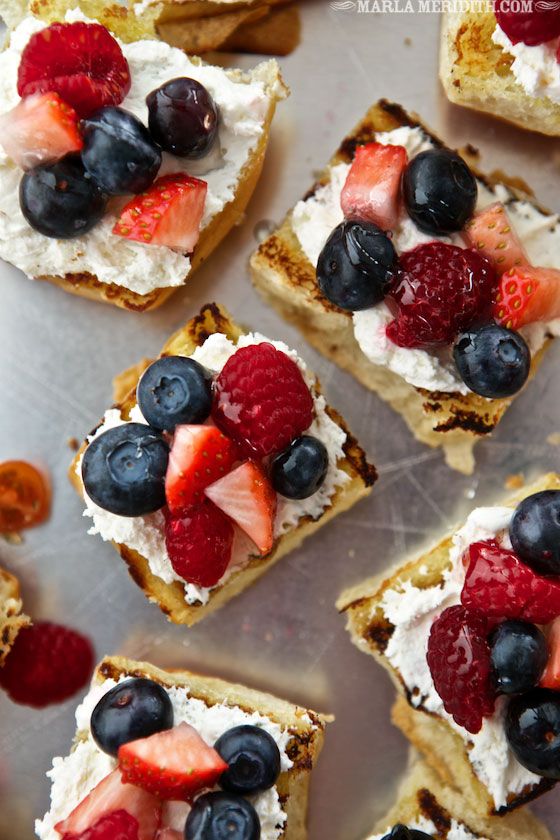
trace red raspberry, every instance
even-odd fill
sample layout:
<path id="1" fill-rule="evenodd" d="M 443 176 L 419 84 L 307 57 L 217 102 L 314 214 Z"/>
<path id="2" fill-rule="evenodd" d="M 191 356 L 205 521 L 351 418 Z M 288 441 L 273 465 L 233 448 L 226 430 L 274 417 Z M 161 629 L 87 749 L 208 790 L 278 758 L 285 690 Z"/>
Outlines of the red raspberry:
<path id="1" fill-rule="evenodd" d="M 487 641 L 488 626 L 485 617 L 481 614 L 458 605 L 447 608 L 433 623 L 428 642 L 427 659 L 436 690 L 443 702 L 445 710 L 454 718 L 455 722 L 473 734 L 480 731 L 484 717 L 491 716 L 494 710 L 495 694 L 491 682 L 490 648 Z"/>
<path id="2" fill-rule="evenodd" d="M 392 287 L 386 300 L 396 318 L 387 327 L 387 335 L 396 344 L 403 347 L 417 347 L 451 343 L 460 331 L 471 325 L 475 319 L 490 311 L 497 284 L 495 271 L 489 262 L 475 251 L 439 242 L 429 242 L 401 255 L 398 270 Z"/>
<path id="3" fill-rule="evenodd" d="M 541 576 L 520 561 L 515 553 L 502 547 L 494 541 L 472 543 L 466 554 L 469 562 L 461 598 L 463 605 L 471 609 L 478 609 L 493 623 L 508 619 L 517 619 L 538 624 L 548 624 L 560 615 L 560 579 Z"/>
<path id="4" fill-rule="evenodd" d="M 66 627 L 46 621 L 39 621 L 20 631 L 4 665 L 0 670 L 0 684 L 15 702 L 38 708 L 65 701 L 86 685 L 92 673 L 94 661 L 94 652 L 90 641 L 82 635 Z"/>
<path id="5" fill-rule="evenodd" d="M 55 91 L 83 118 L 90 116 L 96 109 L 109 105 L 119 105 L 130 89 L 131 81 L 129 66 L 118 43 L 106 28 L 96 23 L 75 22 L 71 23 L 55 23 L 32 36 L 22 54 L 18 72 L 18 94 L 23 97 L 36 93 Z"/>
<path id="6" fill-rule="evenodd" d="M 282 451 L 298 436 L 308 429 L 313 419 L 313 398 L 296 363 L 285 354 L 267 342 L 238 349 L 228 361 L 217 378 L 215 385 L 216 395 L 212 416 L 217 426 L 240 445 L 248 457 L 259 458 Z"/>
<path id="7" fill-rule="evenodd" d="M 189 583 L 209 588 L 219 582 L 226 570 L 231 559 L 234 529 L 230 519 L 212 502 L 205 500 L 202 504 L 190 507 L 177 516 L 166 513 L 165 534 L 166 546 L 173 568 L 177 574 Z"/>
<path id="8" fill-rule="evenodd" d="M 532 46 L 541 44 L 560 36 L 560 12 L 559 8 L 539 9 L 537 4 L 533 4 L 533 8 L 530 12 L 511 11 L 509 3 L 503 5 L 507 8 L 502 10 L 500 0 L 497 1 L 495 11 L 498 24 L 514 45 L 520 42 Z"/>
<path id="9" fill-rule="evenodd" d="M 139 821 L 125 810 L 120 809 L 102 817 L 98 820 L 89 828 L 80 834 L 70 833 L 66 833 L 61 840 L 138 840 L 139 836 Z"/>

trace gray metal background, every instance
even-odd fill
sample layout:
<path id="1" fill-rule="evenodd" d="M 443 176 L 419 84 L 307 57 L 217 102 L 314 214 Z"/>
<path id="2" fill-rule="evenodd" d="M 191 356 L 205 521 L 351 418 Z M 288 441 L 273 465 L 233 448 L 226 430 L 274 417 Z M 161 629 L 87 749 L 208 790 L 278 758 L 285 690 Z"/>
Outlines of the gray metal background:
<path id="1" fill-rule="evenodd" d="M 265 170 L 245 220 L 182 292 L 153 314 L 137 315 L 69 296 L 52 286 L 31 281 L 7 265 L 1 265 L 0 338 L 1 460 L 19 457 L 46 465 L 54 487 L 52 519 L 44 526 L 26 534 L 22 546 L 0 545 L 0 561 L 22 578 L 26 610 L 37 616 L 63 620 L 92 636 L 99 656 L 119 651 L 166 666 L 182 665 L 263 687 L 337 716 L 313 781 L 310 809 L 310 840 L 360 840 L 390 803 L 406 760 L 408 746 L 388 721 L 393 692 L 383 671 L 352 646 L 333 604 L 341 589 L 386 567 L 458 520 L 472 504 L 487 501 L 501 491 L 507 474 L 560 468 L 560 448 L 546 443 L 549 435 L 560 432 L 558 346 L 550 353 L 535 382 L 510 410 L 493 439 L 478 446 L 477 474 L 467 478 L 446 469 L 441 456 L 414 442 L 400 419 L 378 399 L 308 347 L 298 334 L 261 303 L 247 279 L 246 260 L 256 244 L 255 229 L 263 220 L 278 221 L 305 189 L 343 136 L 374 100 L 383 95 L 419 112 L 453 146 L 469 141 L 481 149 L 483 167 L 522 175 L 543 201 L 558 211 L 560 142 L 525 133 L 448 105 L 437 82 L 438 15 L 428 14 L 365 14 L 333 10 L 327 2 L 308 0 L 303 7 L 303 45 L 281 64 L 293 96 L 280 106 Z M 109 545 L 87 536 L 80 504 L 66 479 L 70 436 L 83 437 L 111 402 L 111 376 L 145 355 L 155 354 L 166 337 L 208 300 L 223 301 L 243 323 L 295 346 L 319 373 L 330 402 L 342 412 L 377 466 L 381 476 L 371 498 L 335 521 L 225 609 L 192 630 L 170 626 L 128 578 L 125 567 Z M 2 840 L 32 840 L 32 818 L 46 810 L 49 786 L 45 776 L 53 755 L 66 754 L 72 736 L 75 701 L 39 712 L 16 706 L 0 696 L 0 820 Z M 554 791 L 539 802 L 538 809 L 553 830 L 560 811 Z"/>

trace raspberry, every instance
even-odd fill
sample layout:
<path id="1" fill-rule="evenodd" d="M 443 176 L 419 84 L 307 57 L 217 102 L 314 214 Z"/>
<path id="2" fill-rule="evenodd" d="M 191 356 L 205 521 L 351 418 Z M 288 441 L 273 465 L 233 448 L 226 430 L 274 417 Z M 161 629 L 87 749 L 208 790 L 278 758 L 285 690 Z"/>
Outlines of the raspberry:
<path id="1" fill-rule="evenodd" d="M 139 824 L 137 819 L 124 810 L 120 809 L 102 817 L 98 820 L 90 827 L 80 834 L 70 833 L 66 833 L 61 840 L 138 840 L 139 834 Z"/>
<path id="2" fill-rule="evenodd" d="M 234 530 L 231 521 L 218 507 L 206 499 L 202 504 L 190 507 L 177 516 L 166 513 L 165 534 L 166 546 L 173 568 L 177 574 L 189 583 L 205 587 L 215 586 L 222 577 L 226 570 L 231 558 Z"/>
<path id="3" fill-rule="evenodd" d="M 510 4 L 504 4 L 506 9 L 502 10 L 500 0 L 497 1 L 495 12 L 498 24 L 514 45 L 521 42 L 531 46 L 539 45 L 560 36 L 560 13 L 557 7 L 546 9 L 540 9 L 533 4 L 533 8 L 530 12 L 511 11 Z"/>
<path id="4" fill-rule="evenodd" d="M 520 561 L 515 553 L 502 547 L 494 541 L 472 543 L 467 553 L 469 563 L 461 598 L 463 605 L 471 609 L 478 609 L 493 623 L 507 619 L 517 619 L 538 624 L 548 624 L 560 615 L 560 579 L 541 576 Z"/>
<path id="5" fill-rule="evenodd" d="M 491 264 L 477 252 L 440 242 L 429 242 L 401 255 L 395 280 L 386 300 L 396 318 L 387 326 L 387 335 L 396 344 L 403 347 L 417 347 L 451 343 L 459 332 L 467 328 L 477 319 L 490 311 L 497 282 L 495 272 Z"/>
<path id="6" fill-rule="evenodd" d="M 93 669 L 94 653 L 91 643 L 86 637 L 66 627 L 46 621 L 39 621 L 20 631 L 0 673 L 0 684 L 15 702 L 38 708 L 65 701 L 86 685 Z"/>
<path id="7" fill-rule="evenodd" d="M 308 429 L 313 419 L 313 398 L 296 363 L 285 354 L 267 342 L 238 349 L 228 361 L 217 378 L 215 385 L 216 395 L 212 416 L 217 426 L 240 445 L 248 457 L 259 458 L 282 451 L 298 436 Z"/>
<path id="8" fill-rule="evenodd" d="M 119 105 L 130 89 L 131 81 L 129 66 L 118 43 L 106 28 L 96 23 L 77 22 L 73 23 L 55 23 L 32 36 L 22 54 L 18 72 L 18 94 L 23 97 L 36 93 L 55 91 L 83 118 L 90 116 L 95 110 L 108 105 Z"/>
<path id="9" fill-rule="evenodd" d="M 457 724 L 474 734 L 480 731 L 484 717 L 492 715 L 494 709 L 495 695 L 491 682 L 490 648 L 487 641 L 488 625 L 482 614 L 458 605 L 447 608 L 433 623 L 428 642 L 427 659 L 436 690 L 443 702 L 444 708 L 453 718 Z"/>

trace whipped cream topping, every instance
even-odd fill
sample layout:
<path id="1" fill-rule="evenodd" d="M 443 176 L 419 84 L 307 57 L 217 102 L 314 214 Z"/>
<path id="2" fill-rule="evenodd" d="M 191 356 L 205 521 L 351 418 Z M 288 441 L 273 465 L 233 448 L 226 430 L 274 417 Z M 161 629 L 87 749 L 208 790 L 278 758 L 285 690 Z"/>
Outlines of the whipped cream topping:
<path id="1" fill-rule="evenodd" d="M 455 392 L 467 395 L 470 391 L 460 377 L 452 358 L 451 348 L 445 347 L 435 351 L 400 347 L 388 339 L 385 330 L 393 318 L 386 304 L 382 302 L 374 307 L 352 313 L 354 334 L 362 351 L 372 363 L 389 369 L 413 386 L 431 391 Z M 520 238 L 532 263 L 560 269 L 560 227 L 557 215 L 542 213 L 529 202 L 515 199 L 505 186 L 497 185 L 491 188 L 478 180 L 477 211 L 497 201 L 507 204 L 507 211 L 513 226 Z M 341 163 L 329 168 L 329 181 L 306 200 L 299 201 L 293 209 L 292 226 L 303 250 L 310 262 L 315 266 L 321 251 L 332 231 L 344 218 L 340 203 L 340 196 L 351 164 Z M 405 212 L 393 234 L 393 242 L 398 253 L 410 250 L 418 245 L 437 240 L 465 247 L 465 242 L 461 234 L 438 237 L 422 232 Z M 402 126 L 391 131 L 378 133 L 375 138 L 378 143 L 404 146 L 410 159 L 424 150 L 433 148 L 433 143 L 421 127 Z M 560 335 L 560 318 L 547 323 L 543 322 L 528 325 L 520 330 L 532 353 L 536 353 L 543 345 L 547 337 Z"/>
<path id="2" fill-rule="evenodd" d="M 250 77 L 245 75 L 233 79 L 220 67 L 199 64 L 180 50 L 156 40 L 145 40 L 127 44 L 119 42 L 130 67 L 132 87 L 121 106 L 147 124 L 148 110 L 145 101 L 147 94 L 171 79 L 181 76 L 193 77 L 207 88 L 220 109 L 220 126 L 215 148 L 208 156 L 195 162 L 164 154 L 160 175 L 180 172 L 203 178 L 209 184 L 201 227 L 205 227 L 234 197 L 241 172 L 261 137 L 270 102 L 265 83 L 270 68 L 268 62 L 262 63 Z M 139 294 L 146 294 L 158 288 L 183 285 L 192 264 L 189 257 L 164 246 L 146 245 L 113 234 L 112 229 L 122 208 L 131 196 L 111 199 L 104 217 L 92 231 L 75 239 L 62 240 L 46 237 L 31 228 L 22 214 L 19 203 L 19 183 L 23 172 L 6 155 L 0 146 L 0 257 L 14 264 L 29 276 L 63 276 L 69 272 L 95 275 L 102 283 L 119 285 Z M 42 30 L 46 24 L 37 18 L 27 17 L 12 34 L 8 48 L 0 54 L 0 113 L 5 113 L 18 103 L 17 74 L 22 52 L 32 35 Z M 89 20 L 78 10 L 67 11 L 66 21 Z"/>
<path id="3" fill-rule="evenodd" d="M 390 589 L 385 593 L 381 606 L 386 617 L 395 628 L 385 652 L 389 661 L 400 674 L 410 693 L 410 703 L 446 720 L 465 742 L 469 759 L 476 775 L 486 787 L 497 808 L 507 805 L 508 793 L 518 794 L 527 786 L 532 786 L 541 782 L 541 777 L 525 769 L 516 759 L 509 747 L 504 730 L 505 698 L 498 698 L 493 716 L 484 719 L 480 733 L 472 734 L 457 724 L 445 710 L 433 682 L 427 660 L 428 639 L 433 621 L 448 607 L 459 604 L 465 576 L 461 558 L 468 546 L 477 541 L 496 539 L 502 545 L 510 549 L 508 529 L 514 511 L 512 507 L 480 507 L 472 511 L 462 528 L 453 535 L 448 566 L 444 573 L 441 585 L 419 588 L 407 580 L 399 590 Z"/>
<path id="4" fill-rule="evenodd" d="M 521 42 L 514 45 L 498 24 L 492 35 L 493 42 L 514 57 L 511 70 L 517 82 L 527 94 L 533 97 L 544 97 L 560 104 L 560 66 L 556 58 L 560 37 L 539 45 L 530 46 Z"/>
<path id="5" fill-rule="evenodd" d="M 319 518 L 330 504 L 337 488 L 345 486 L 349 479 L 348 474 L 338 467 L 338 462 L 345 457 L 343 449 L 347 435 L 327 414 L 325 397 L 314 392 L 315 380 L 298 354 L 279 341 L 272 341 L 257 333 L 242 335 L 236 345 L 221 333 L 210 335 L 191 357 L 210 370 L 219 372 L 238 348 L 267 341 L 290 357 L 298 366 L 312 394 L 315 416 L 308 432 L 322 441 L 328 451 L 329 467 L 324 483 L 315 494 L 304 500 L 291 500 L 278 496 L 278 506 L 274 528 L 275 539 L 296 527 L 302 517 Z M 207 603 L 212 588 L 206 588 L 187 583 L 174 572 L 166 547 L 164 535 L 164 514 L 160 511 L 142 517 L 122 517 L 103 510 L 87 497 L 84 490 L 85 515 L 94 521 L 88 533 L 100 535 L 104 540 L 126 545 L 146 558 L 152 573 L 168 584 L 178 581 L 185 584 L 185 599 L 188 604 Z M 251 541 L 236 528 L 236 533 L 230 565 L 218 585 L 222 585 L 235 570 L 246 565 L 255 550 Z M 118 409 L 111 409 L 105 413 L 103 422 L 96 431 L 94 437 L 113 427 L 126 422 Z M 145 422 L 138 406 L 134 406 L 129 419 L 134 422 Z M 77 465 L 77 473 L 81 478 L 81 461 Z"/>
<path id="6" fill-rule="evenodd" d="M 450 829 L 446 835 L 446 840 L 487 840 L 487 838 L 482 838 L 478 835 L 473 834 L 464 824 L 454 819 L 451 819 Z M 431 836 L 435 836 L 438 830 L 434 823 L 423 816 L 419 816 L 416 820 L 406 824 L 408 828 L 414 830 L 421 831 Z M 392 827 L 391 825 L 384 834 L 375 834 L 368 838 L 368 840 L 383 840 L 389 833 Z"/>
<path id="7" fill-rule="evenodd" d="M 103 695 L 118 683 L 109 678 L 99 685 L 94 685 L 76 711 L 77 730 L 80 738 L 72 752 L 67 757 L 54 757 L 52 769 L 46 774 L 52 783 L 50 809 L 42 820 L 36 820 L 35 831 L 40 840 L 60 840 L 60 836 L 54 827 L 56 823 L 66 818 L 100 781 L 117 767 L 117 760 L 98 749 L 90 731 L 90 720 L 93 710 Z M 280 751 L 282 772 L 289 770 L 292 765 L 286 750 L 291 737 L 288 731 L 267 717 L 256 712 L 249 713 L 237 706 L 225 702 L 211 706 L 190 695 L 187 687 L 165 688 L 173 705 L 175 726 L 184 721 L 194 727 L 205 741 L 212 746 L 221 735 L 233 727 L 240 725 L 255 725 L 263 728 L 275 739 Z M 279 798 L 277 787 L 249 798 L 259 815 L 261 826 L 261 840 L 277 840 L 283 832 L 286 816 Z M 177 803 L 181 810 L 179 816 L 183 824 L 189 810 L 189 806 Z"/>

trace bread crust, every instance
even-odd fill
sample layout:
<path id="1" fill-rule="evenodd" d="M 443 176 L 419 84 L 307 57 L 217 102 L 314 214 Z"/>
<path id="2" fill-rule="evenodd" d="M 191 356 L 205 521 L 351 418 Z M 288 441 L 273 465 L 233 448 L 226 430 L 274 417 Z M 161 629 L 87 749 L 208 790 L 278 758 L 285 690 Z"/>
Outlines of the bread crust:
<path id="1" fill-rule="evenodd" d="M 30 618 L 23 613 L 23 606 L 21 598 L 19 582 L 16 577 L 4 569 L 0 567 L 0 667 L 2 666 L 13 645 L 20 630 L 31 624 Z"/>
<path id="2" fill-rule="evenodd" d="M 367 461 L 363 451 L 347 429 L 343 420 L 332 408 L 328 407 L 329 415 L 348 433 L 344 450 L 346 459 L 338 464 L 351 478 L 343 487 L 337 489 L 331 504 L 317 520 L 302 518 L 297 526 L 280 537 L 270 553 L 264 557 L 253 557 L 245 567 L 233 572 L 225 582 L 212 590 L 207 605 L 189 605 L 185 602 L 183 585 L 179 582 L 167 584 L 152 574 L 146 559 L 125 545 L 115 546 L 128 567 L 130 575 L 151 601 L 157 604 L 173 623 L 192 625 L 222 606 L 253 583 L 280 559 L 301 544 L 301 542 L 337 515 L 368 495 L 376 478 L 376 471 Z M 213 333 L 222 332 L 235 342 L 244 331 L 233 322 L 224 308 L 214 304 L 207 304 L 200 313 L 171 337 L 162 350 L 162 355 L 177 354 L 189 355 Z M 124 372 L 128 383 L 133 382 L 127 396 L 116 405 L 126 415 L 135 403 L 135 387 L 142 369 L 136 367 Z M 84 442 L 72 463 L 69 474 L 70 480 L 81 497 L 83 490 L 81 479 L 75 471 L 86 445 Z"/>

